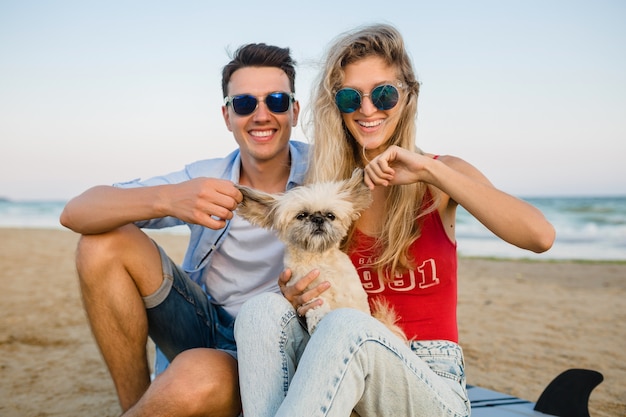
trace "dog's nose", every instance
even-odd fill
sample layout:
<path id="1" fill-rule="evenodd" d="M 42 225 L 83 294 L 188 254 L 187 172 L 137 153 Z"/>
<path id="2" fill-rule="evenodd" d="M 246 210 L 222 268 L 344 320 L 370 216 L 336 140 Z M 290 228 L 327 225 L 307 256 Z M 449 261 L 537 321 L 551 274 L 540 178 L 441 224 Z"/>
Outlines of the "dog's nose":
<path id="1" fill-rule="evenodd" d="M 325 220 L 324 217 L 318 214 L 316 214 L 311 216 L 311 221 L 315 224 L 319 226 L 319 225 L 323 224 Z"/>

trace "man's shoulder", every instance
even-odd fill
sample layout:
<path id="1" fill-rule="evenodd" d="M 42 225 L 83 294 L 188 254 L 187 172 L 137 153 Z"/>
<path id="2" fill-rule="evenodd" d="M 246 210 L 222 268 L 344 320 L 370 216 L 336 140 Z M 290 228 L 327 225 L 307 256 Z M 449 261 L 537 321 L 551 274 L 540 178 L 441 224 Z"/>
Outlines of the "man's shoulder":
<path id="1" fill-rule="evenodd" d="M 307 157 L 308 155 L 310 145 L 307 143 L 299 141 L 293 140 L 292 140 L 288 143 L 290 143 L 290 147 L 292 151 L 292 158 L 297 159 L 303 159 Z"/>
<path id="2" fill-rule="evenodd" d="M 309 143 L 304 142 L 296 140 L 290 140 L 290 145 L 297 148 L 297 149 L 302 150 L 306 152 L 310 146 Z"/>
<path id="3" fill-rule="evenodd" d="M 291 170 L 289 180 L 287 186 L 287 190 L 295 186 L 303 184 L 308 165 L 308 156 L 309 144 L 297 141 L 290 141 Z"/>
<path id="4" fill-rule="evenodd" d="M 238 149 L 224 157 L 212 158 L 200 160 L 187 164 L 185 168 L 190 177 L 206 176 L 213 177 L 221 177 L 225 175 L 230 175 L 233 166 L 239 155 L 239 151 Z"/>

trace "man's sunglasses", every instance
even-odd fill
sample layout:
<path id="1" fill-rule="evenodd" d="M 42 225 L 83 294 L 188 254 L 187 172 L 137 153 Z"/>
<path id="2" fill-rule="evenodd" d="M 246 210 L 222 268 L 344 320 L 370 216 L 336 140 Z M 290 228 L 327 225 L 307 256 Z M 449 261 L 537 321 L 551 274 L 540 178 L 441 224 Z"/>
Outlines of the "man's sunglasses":
<path id="1" fill-rule="evenodd" d="M 249 94 L 245 94 L 225 97 L 224 103 L 227 107 L 231 103 L 234 111 L 239 115 L 243 116 L 251 114 L 256 110 L 260 101 L 264 101 L 269 110 L 274 113 L 284 113 L 289 109 L 290 105 L 295 99 L 294 94 L 285 92 L 274 92 L 267 95 L 263 98 L 259 98 Z"/>
<path id="2" fill-rule="evenodd" d="M 345 113 L 353 113 L 361 107 L 363 97 L 369 96 L 374 106 L 380 110 L 389 110 L 396 106 L 399 100 L 399 90 L 393 85 L 389 84 L 385 84 L 375 87 L 370 93 L 365 94 L 353 88 L 343 88 L 337 91 L 335 95 L 335 102 L 340 112 Z M 402 87 L 401 83 L 398 87 Z"/>

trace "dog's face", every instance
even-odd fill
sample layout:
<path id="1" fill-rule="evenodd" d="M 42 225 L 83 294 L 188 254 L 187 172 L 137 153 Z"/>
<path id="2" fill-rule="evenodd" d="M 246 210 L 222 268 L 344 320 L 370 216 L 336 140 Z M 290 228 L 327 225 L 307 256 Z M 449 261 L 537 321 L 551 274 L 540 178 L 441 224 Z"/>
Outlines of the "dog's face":
<path id="1" fill-rule="evenodd" d="M 265 228 L 276 230 L 280 238 L 287 246 L 300 248 L 307 251 L 322 252 L 340 244 L 341 240 L 345 237 L 350 226 L 359 216 L 361 212 L 371 204 L 371 192 L 364 183 L 362 170 L 355 170 L 351 179 L 344 181 L 320 183 L 297 187 L 283 194 L 273 195 L 239 185 L 244 198 L 238 209 L 237 213 L 252 223 Z"/>

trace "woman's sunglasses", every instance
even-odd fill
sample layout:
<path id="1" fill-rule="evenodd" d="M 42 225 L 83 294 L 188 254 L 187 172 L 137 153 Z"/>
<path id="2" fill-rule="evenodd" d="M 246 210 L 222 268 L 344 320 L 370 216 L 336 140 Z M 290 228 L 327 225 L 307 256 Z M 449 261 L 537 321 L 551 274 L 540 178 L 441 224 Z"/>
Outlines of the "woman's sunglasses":
<path id="1" fill-rule="evenodd" d="M 375 87 L 369 94 L 364 94 L 358 90 L 351 88 L 343 88 L 337 91 L 335 95 L 335 102 L 340 112 L 345 113 L 353 113 L 361 107 L 363 97 L 369 96 L 374 106 L 380 110 L 389 110 L 396 106 L 399 100 L 399 90 L 393 85 L 389 84 L 386 84 Z M 402 87 L 401 83 L 399 86 Z"/>
<path id="2" fill-rule="evenodd" d="M 249 94 L 245 94 L 225 97 L 224 103 L 227 107 L 231 103 L 234 111 L 239 115 L 244 116 L 253 113 L 257 108 L 260 101 L 264 101 L 269 110 L 274 113 L 284 113 L 289 109 L 290 105 L 295 99 L 294 94 L 285 92 L 274 92 L 267 95 L 263 98 L 259 98 Z"/>

